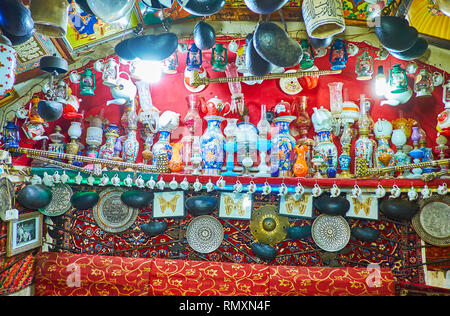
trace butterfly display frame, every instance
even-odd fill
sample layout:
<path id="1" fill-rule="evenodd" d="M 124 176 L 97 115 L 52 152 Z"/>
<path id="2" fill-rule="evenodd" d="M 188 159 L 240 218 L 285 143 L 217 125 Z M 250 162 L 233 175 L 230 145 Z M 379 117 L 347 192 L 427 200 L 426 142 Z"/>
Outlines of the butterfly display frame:
<path id="1" fill-rule="evenodd" d="M 153 218 L 183 218 L 187 216 L 186 211 L 184 206 L 185 202 L 185 197 L 183 191 L 166 191 L 162 192 L 156 192 L 154 193 L 152 213 Z"/>
<path id="2" fill-rule="evenodd" d="M 296 201 L 293 194 L 288 194 L 280 197 L 279 206 L 279 214 L 283 216 L 299 218 L 313 218 L 313 197 L 311 193 L 305 193 Z M 298 204 L 301 204 L 300 208 Z"/>
<path id="3" fill-rule="evenodd" d="M 249 193 L 222 192 L 220 195 L 219 204 L 219 213 L 218 217 L 222 219 L 241 220 L 251 220 L 252 216 L 253 200 L 253 194 Z"/>
<path id="4" fill-rule="evenodd" d="M 360 197 L 354 198 L 348 193 L 346 197 L 350 204 L 350 207 L 345 216 L 348 217 L 364 219 L 373 220 L 379 220 L 378 205 L 378 199 L 372 194 L 367 194 L 363 193 Z"/>

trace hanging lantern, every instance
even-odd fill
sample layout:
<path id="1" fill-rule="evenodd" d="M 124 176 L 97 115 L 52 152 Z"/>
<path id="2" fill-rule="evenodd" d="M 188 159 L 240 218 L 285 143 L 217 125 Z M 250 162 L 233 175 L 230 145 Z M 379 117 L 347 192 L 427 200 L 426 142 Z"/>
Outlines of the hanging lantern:
<path id="1" fill-rule="evenodd" d="M 302 39 L 300 43 L 303 51 L 303 55 L 302 59 L 300 63 L 300 68 L 303 69 L 309 69 L 313 67 L 314 65 L 314 61 L 315 57 L 313 49 L 310 43 L 307 39 Z"/>
<path id="2" fill-rule="evenodd" d="M 177 73 L 177 69 L 179 64 L 178 59 L 178 55 L 176 50 L 174 53 L 162 62 L 163 64 L 163 72 L 167 74 L 175 74 Z"/>
<path id="3" fill-rule="evenodd" d="M 30 5 L 30 9 L 36 31 L 36 32 L 49 37 L 57 37 L 55 38 L 63 37 L 67 34 L 69 2 L 66 0 L 33 0 Z"/>
<path id="4" fill-rule="evenodd" d="M 190 71 L 195 70 L 199 72 L 202 64 L 202 53 L 195 44 L 196 43 L 192 43 L 187 53 L 186 62 L 187 69 Z"/>
<path id="5" fill-rule="evenodd" d="M 393 93 L 403 93 L 407 91 L 408 82 L 407 81 L 406 70 L 402 68 L 400 64 L 395 64 L 389 73 L 389 80 L 388 80 L 390 92 Z"/>
<path id="6" fill-rule="evenodd" d="M 215 47 L 212 50 L 211 61 L 212 69 L 215 71 L 220 72 L 224 72 L 228 61 L 227 56 L 227 50 L 223 45 L 222 43 L 217 43 Z"/>
<path id="7" fill-rule="evenodd" d="M 348 60 L 348 55 L 346 46 L 344 42 L 340 39 L 336 39 L 330 49 L 329 60 L 332 65 L 331 68 L 333 70 L 337 70 L 344 69 Z"/>
<path id="8" fill-rule="evenodd" d="M 3 129 L 3 147 L 6 149 L 19 147 L 19 143 L 20 139 L 18 126 L 11 121 L 8 121 L 6 125 Z"/>
<path id="9" fill-rule="evenodd" d="M 358 56 L 356 64 L 355 71 L 357 75 L 357 80 L 368 80 L 372 79 L 373 69 L 373 62 L 372 58 L 367 51 L 363 51 L 361 55 Z"/>
<path id="10" fill-rule="evenodd" d="M 16 57 L 16 53 L 12 46 L 11 42 L 4 36 L 0 34 L 0 97 L 3 97 L 8 90 L 12 89 L 15 81 Z"/>
<path id="11" fill-rule="evenodd" d="M 94 76 L 92 71 L 90 68 L 86 68 L 84 72 L 81 74 L 80 87 L 80 94 L 83 95 L 87 96 L 91 96 L 95 95 L 95 91 L 96 85 L 95 76 Z"/>
<path id="12" fill-rule="evenodd" d="M 434 89 L 432 76 L 431 75 L 426 69 L 420 69 L 419 73 L 415 75 L 414 90 L 416 93 L 416 97 L 431 97 Z"/>

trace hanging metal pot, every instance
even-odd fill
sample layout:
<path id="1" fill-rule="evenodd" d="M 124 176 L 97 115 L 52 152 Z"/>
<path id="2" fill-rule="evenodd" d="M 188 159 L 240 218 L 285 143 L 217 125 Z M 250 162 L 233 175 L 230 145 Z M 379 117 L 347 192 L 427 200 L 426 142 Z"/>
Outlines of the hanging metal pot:
<path id="1" fill-rule="evenodd" d="M 2 31 L 15 36 L 25 36 L 29 34 L 33 31 L 34 23 L 30 11 L 26 6 L 22 4 L 22 1 L 12 0 L 2 0 L 0 3 L 0 27 Z"/>
<path id="2" fill-rule="evenodd" d="M 193 15 L 202 16 L 209 16 L 219 12 L 225 5 L 225 0 L 188 0 L 184 8 L 184 10 Z"/>
<path id="3" fill-rule="evenodd" d="M 288 1 L 289 0 L 244 0 L 245 3 L 248 8 L 252 11 L 258 14 L 269 14 L 282 8 Z"/>
<path id="4" fill-rule="evenodd" d="M 86 0 L 87 4 L 94 14 L 104 22 L 108 23 L 112 23 L 117 21 L 122 18 L 127 16 L 130 12 L 134 6 L 135 2 L 134 0 Z"/>
<path id="5" fill-rule="evenodd" d="M 30 5 L 31 14 L 35 24 L 36 32 L 49 37 L 57 37 L 55 38 L 64 37 L 67 33 L 68 19 L 68 15 L 69 3 L 65 0 L 33 0 Z"/>

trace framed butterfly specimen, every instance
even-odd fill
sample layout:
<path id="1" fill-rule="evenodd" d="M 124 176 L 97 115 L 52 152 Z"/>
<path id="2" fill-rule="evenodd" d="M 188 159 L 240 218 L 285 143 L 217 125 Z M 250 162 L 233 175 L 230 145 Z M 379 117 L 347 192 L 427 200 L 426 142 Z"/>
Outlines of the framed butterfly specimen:
<path id="1" fill-rule="evenodd" d="M 184 204 L 184 191 L 169 191 L 167 192 L 154 192 L 153 208 L 152 210 L 153 218 L 184 218 L 186 215 Z"/>
<path id="2" fill-rule="evenodd" d="M 248 193 L 242 193 L 222 192 L 220 196 L 219 207 L 219 218 L 226 219 L 246 220 L 250 220 L 252 215 L 252 211 L 253 203 L 252 194 Z"/>
<path id="3" fill-rule="evenodd" d="M 357 198 L 352 197 L 350 194 L 347 194 L 347 199 L 350 203 L 350 207 L 345 216 L 348 217 L 358 218 L 365 219 L 374 220 L 378 220 L 379 216 L 378 215 L 378 199 L 372 194 L 363 194 Z"/>
<path id="4" fill-rule="evenodd" d="M 292 194 L 288 194 L 280 198 L 279 207 L 279 214 L 285 216 L 292 217 L 296 217 L 311 218 L 313 209 L 313 199 L 312 195 L 308 193 L 304 193 L 301 197 L 297 198 Z"/>

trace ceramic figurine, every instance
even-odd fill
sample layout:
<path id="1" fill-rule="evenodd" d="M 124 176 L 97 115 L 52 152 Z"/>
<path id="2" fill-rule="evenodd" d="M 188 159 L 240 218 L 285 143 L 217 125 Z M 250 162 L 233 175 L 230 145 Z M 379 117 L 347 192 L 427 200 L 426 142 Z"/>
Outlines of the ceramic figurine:
<path id="1" fill-rule="evenodd" d="M 308 146 L 304 145 L 300 146 L 296 145 L 294 148 L 295 153 L 296 151 L 297 157 L 295 164 L 294 162 L 293 168 L 293 172 L 296 177 L 304 177 L 307 175 L 308 171 L 308 167 L 306 162 L 305 155 L 309 149 Z"/>

